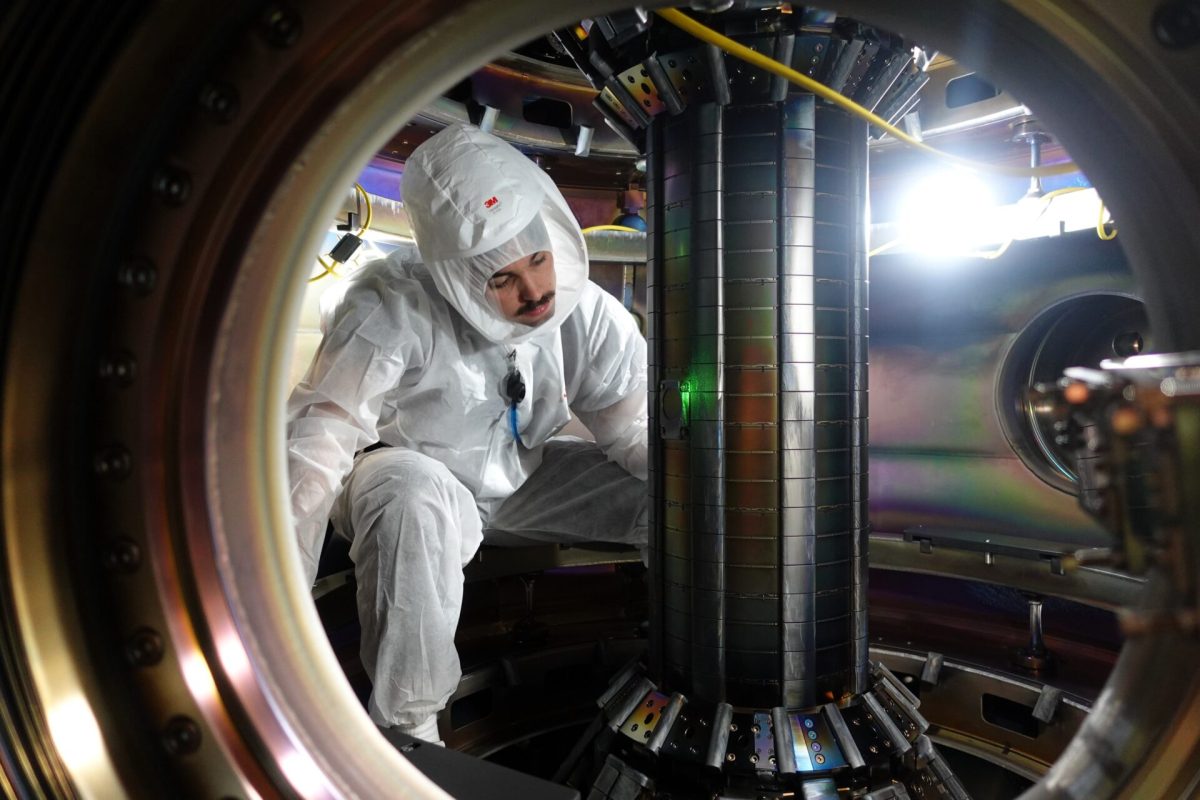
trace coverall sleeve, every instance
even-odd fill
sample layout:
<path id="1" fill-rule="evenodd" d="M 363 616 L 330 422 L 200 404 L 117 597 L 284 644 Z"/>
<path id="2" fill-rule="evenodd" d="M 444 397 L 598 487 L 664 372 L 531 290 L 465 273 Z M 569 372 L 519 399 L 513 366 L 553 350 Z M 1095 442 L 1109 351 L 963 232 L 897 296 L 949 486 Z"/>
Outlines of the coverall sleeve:
<path id="1" fill-rule="evenodd" d="M 590 282 L 584 292 L 578 309 L 580 326 L 575 337 L 564 337 L 564 344 L 573 345 L 577 352 L 564 354 L 564 358 L 577 358 L 575 375 L 577 386 L 571 398 L 571 409 L 591 432 L 608 458 L 642 480 L 647 480 L 647 345 L 632 315 L 612 296 Z"/>
<path id="2" fill-rule="evenodd" d="M 415 292 L 392 291 L 370 283 L 353 287 L 322 321 L 323 339 L 306 374 L 292 392 L 288 402 L 287 440 L 291 506 L 303 565 L 310 583 L 315 579 L 330 510 L 353 463 L 355 453 L 379 440 L 376 428 L 386 394 L 401 383 L 407 371 L 422 366 L 431 336 L 425 297 Z"/>

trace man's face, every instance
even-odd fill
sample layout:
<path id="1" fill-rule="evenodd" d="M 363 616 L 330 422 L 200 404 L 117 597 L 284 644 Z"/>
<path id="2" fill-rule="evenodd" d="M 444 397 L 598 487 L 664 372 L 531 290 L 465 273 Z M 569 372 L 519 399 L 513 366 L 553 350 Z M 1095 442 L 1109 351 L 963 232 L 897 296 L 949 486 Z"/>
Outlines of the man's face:
<path id="1" fill-rule="evenodd" d="M 542 324 L 553 315 L 556 280 L 553 255 L 550 251 L 540 251 L 512 263 L 493 274 L 487 285 L 487 293 L 493 304 L 506 320 L 532 327 Z"/>

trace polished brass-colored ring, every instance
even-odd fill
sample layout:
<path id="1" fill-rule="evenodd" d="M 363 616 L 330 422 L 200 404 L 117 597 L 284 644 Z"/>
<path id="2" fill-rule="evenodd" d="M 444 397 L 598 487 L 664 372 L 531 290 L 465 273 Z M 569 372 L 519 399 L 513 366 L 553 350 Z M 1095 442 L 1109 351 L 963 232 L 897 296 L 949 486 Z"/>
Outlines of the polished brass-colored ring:
<path id="1" fill-rule="evenodd" d="M 44 199 L 7 341 L 3 429 L 4 523 L 9 581 L 31 694 L 45 722 L 61 774 L 81 796 L 151 795 L 182 786 L 195 795 L 432 796 L 439 794 L 377 735 L 341 677 L 300 578 L 286 510 L 282 412 L 289 336 L 317 241 L 359 168 L 405 120 L 478 64 L 554 26 L 617 7 L 615 2 L 587 0 L 440 3 L 427 0 L 326 3 L 300 0 L 225 11 L 203 1 L 159 6 L 140 19 L 100 85 Z M 1200 347 L 1199 288 L 1192 274 L 1200 246 L 1200 50 L 1164 47 L 1154 39 L 1150 5 L 1089 0 L 929 0 L 919 8 L 880 0 L 844 0 L 839 9 L 948 49 L 1022 97 L 1051 127 L 1099 186 L 1115 216 L 1163 347 Z M 1086 784 L 1112 795 L 1186 791 L 1200 751 L 1200 651 L 1193 637 L 1163 632 L 1127 646 L 1104 701 L 1034 797 L 1077 797 Z M 1168 607 L 1181 601 L 1158 575 L 1148 599 Z M 1122 715 L 1128 731 L 1117 741 L 1102 726 Z M 1098 762 L 1099 743 L 1120 761 Z M 86 423 L 63 428 L 83 407 Z"/>

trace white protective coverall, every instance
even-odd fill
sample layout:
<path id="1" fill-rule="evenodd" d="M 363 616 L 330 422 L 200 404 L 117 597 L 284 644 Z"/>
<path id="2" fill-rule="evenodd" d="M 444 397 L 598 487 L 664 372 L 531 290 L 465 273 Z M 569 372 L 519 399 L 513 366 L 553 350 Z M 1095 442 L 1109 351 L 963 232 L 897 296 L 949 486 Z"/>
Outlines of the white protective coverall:
<path id="1" fill-rule="evenodd" d="M 314 579 L 328 518 L 350 544 L 356 572 L 362 662 L 374 685 L 368 709 L 375 722 L 436 740 L 433 716 L 445 705 L 462 675 L 453 641 L 462 601 L 463 568 L 485 537 L 496 542 L 601 540 L 646 545 L 646 344 L 633 319 L 617 300 L 587 279 L 587 253 L 582 234 L 561 193 L 542 170 L 511 146 L 474 128 L 456 124 L 431 138 L 414 152 L 404 168 L 403 195 L 420 252 L 420 261 L 397 253 L 361 268 L 322 313 L 323 340 L 310 367 L 289 398 L 288 444 L 292 507 L 304 569 Z M 484 296 L 488 278 L 530 249 L 553 251 L 557 291 L 553 315 L 536 328 L 507 321 Z M 528 388 L 517 409 L 518 443 L 504 386 L 512 358 Z M 597 443 L 554 437 L 573 413 L 593 432 Z M 379 441 L 389 446 L 360 452 Z"/>

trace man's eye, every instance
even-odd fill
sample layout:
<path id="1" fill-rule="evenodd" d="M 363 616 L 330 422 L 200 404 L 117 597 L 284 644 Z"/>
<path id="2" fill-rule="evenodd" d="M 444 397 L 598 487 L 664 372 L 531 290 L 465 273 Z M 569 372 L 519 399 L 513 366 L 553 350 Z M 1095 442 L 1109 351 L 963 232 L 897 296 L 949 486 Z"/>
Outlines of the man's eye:
<path id="1" fill-rule="evenodd" d="M 500 290 L 506 288 L 512 280 L 509 276 L 490 280 L 489 284 L 493 290 Z"/>

